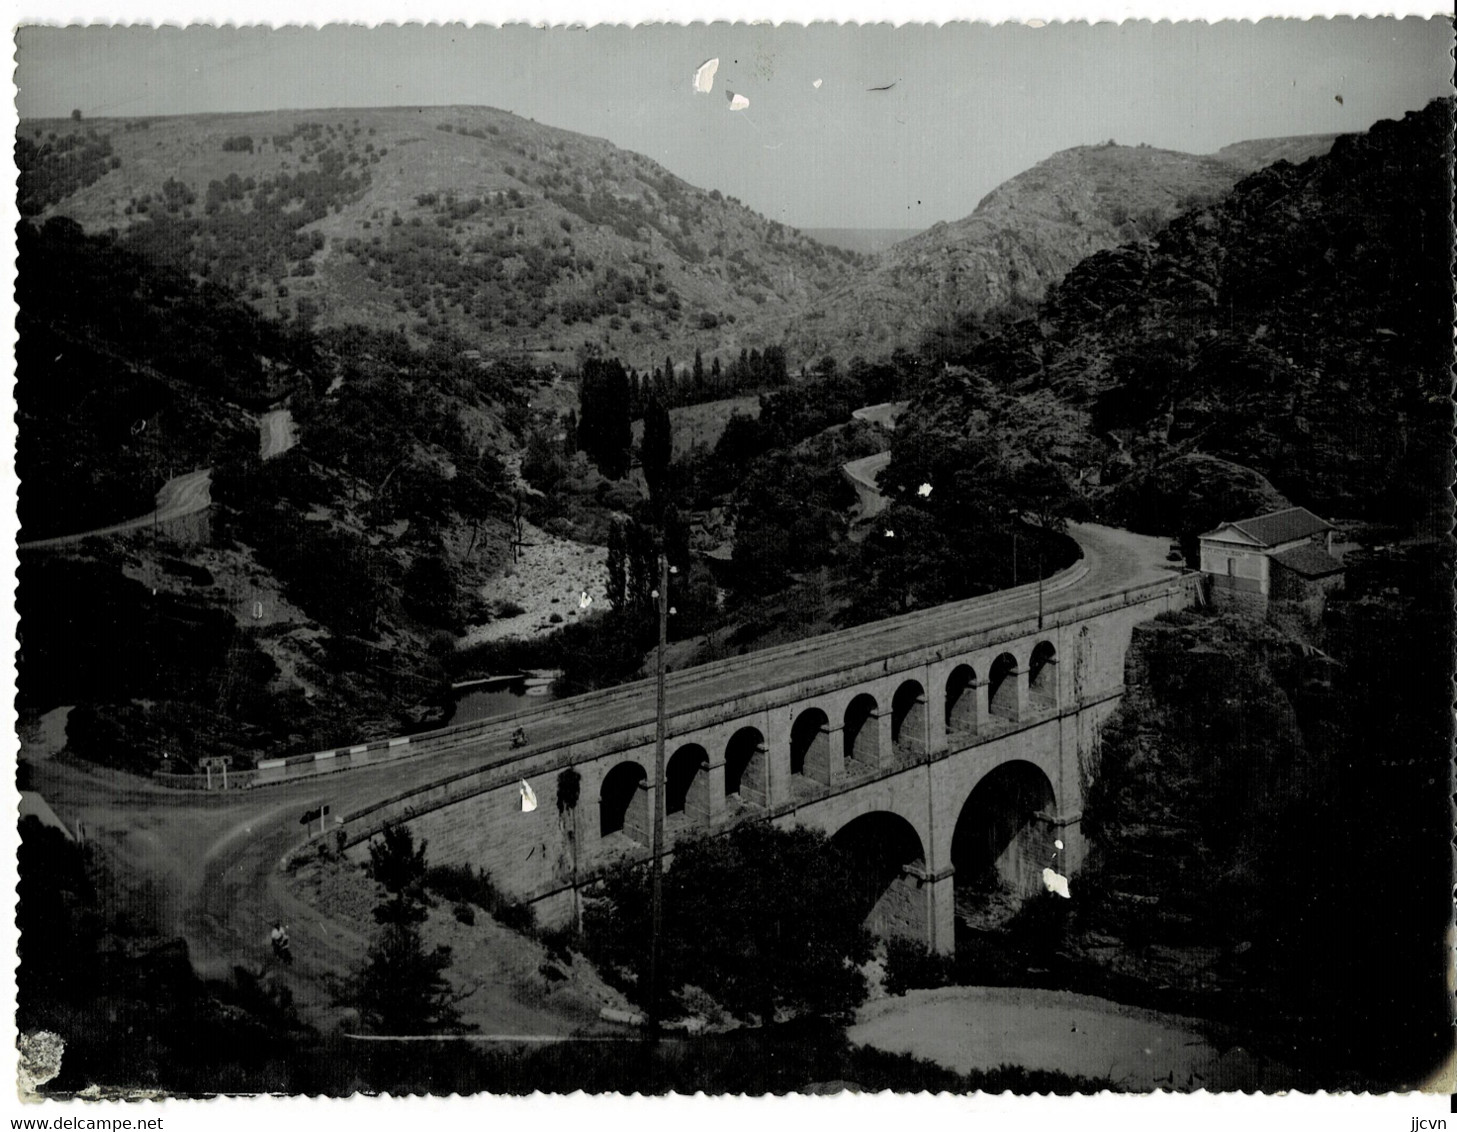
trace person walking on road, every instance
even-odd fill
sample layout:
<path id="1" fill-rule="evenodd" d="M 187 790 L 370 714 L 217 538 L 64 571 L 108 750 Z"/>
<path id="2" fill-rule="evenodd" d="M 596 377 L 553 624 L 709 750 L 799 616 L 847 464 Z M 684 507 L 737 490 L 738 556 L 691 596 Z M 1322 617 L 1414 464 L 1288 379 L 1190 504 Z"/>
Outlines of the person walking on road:
<path id="1" fill-rule="evenodd" d="M 280 922 L 276 920 L 270 933 L 270 941 L 275 957 L 286 963 L 291 963 L 290 943 L 286 927 Z"/>

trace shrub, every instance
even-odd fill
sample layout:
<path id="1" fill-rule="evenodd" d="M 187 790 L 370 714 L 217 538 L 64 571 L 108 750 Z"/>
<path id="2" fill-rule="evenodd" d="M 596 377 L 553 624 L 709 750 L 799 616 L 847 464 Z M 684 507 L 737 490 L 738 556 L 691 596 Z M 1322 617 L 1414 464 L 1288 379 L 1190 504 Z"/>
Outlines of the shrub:
<path id="1" fill-rule="evenodd" d="M 467 920 L 462 918 L 460 909 L 474 906 L 490 914 L 502 925 L 523 934 L 533 934 L 536 929 L 536 915 L 530 905 L 522 903 L 502 893 L 486 870 L 474 870 L 464 865 L 433 866 L 426 870 L 424 884 L 431 892 L 454 905 L 456 918 L 465 923 L 474 923 L 474 918 Z"/>
<path id="2" fill-rule="evenodd" d="M 941 987 L 957 983 L 955 956 L 929 953 L 923 943 L 894 936 L 885 943 L 885 973 L 884 986 L 888 995 L 901 995 L 912 989 Z"/>

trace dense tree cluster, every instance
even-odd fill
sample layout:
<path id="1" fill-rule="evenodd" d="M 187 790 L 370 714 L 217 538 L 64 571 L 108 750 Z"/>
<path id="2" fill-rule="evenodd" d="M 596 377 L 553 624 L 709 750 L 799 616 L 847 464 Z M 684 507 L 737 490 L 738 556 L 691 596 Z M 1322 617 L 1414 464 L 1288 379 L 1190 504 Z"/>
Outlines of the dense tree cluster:
<path id="1" fill-rule="evenodd" d="M 606 477 L 613 479 L 619 478 L 628 471 L 631 444 L 630 387 L 627 374 L 620 361 L 589 357 L 582 364 L 579 392 L 580 412 L 576 446 L 591 458 Z"/>
<path id="2" fill-rule="evenodd" d="M 865 978 L 857 967 L 869 958 L 871 945 L 848 861 L 823 833 L 805 828 L 782 830 L 765 822 L 739 826 L 728 834 L 678 842 L 665 881 L 660 980 L 667 994 L 691 985 L 703 989 L 732 1014 L 768 1025 L 787 1015 L 847 1016 L 866 994 Z M 587 943 L 597 960 L 626 974 L 637 1002 L 646 1004 L 650 890 L 647 871 L 638 865 L 609 875 L 586 908 Z"/>
<path id="3" fill-rule="evenodd" d="M 110 136 L 88 128 L 59 136 L 53 132 L 42 139 L 40 129 L 35 130 L 35 139 L 18 133 L 15 145 L 15 158 L 18 171 L 17 202 L 21 216 L 33 216 L 95 182 L 112 170 L 120 167 L 120 158 L 113 154 Z"/>

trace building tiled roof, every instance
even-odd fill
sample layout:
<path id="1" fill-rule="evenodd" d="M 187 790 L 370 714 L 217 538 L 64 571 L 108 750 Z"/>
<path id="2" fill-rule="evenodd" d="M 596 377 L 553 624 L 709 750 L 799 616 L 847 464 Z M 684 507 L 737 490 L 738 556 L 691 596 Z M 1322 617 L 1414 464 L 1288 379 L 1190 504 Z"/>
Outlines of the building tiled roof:
<path id="1" fill-rule="evenodd" d="M 1263 546 L 1273 546 L 1308 537 L 1332 529 L 1332 525 L 1302 507 L 1293 507 L 1251 518 L 1240 520 L 1227 524 Z M 1219 532 L 1215 531 L 1200 537 L 1209 537 Z"/>
<path id="2" fill-rule="evenodd" d="M 1308 578 L 1319 578 L 1340 572 L 1345 568 L 1321 548 L 1312 544 L 1306 543 L 1272 556 L 1273 560 L 1283 567 Z"/>

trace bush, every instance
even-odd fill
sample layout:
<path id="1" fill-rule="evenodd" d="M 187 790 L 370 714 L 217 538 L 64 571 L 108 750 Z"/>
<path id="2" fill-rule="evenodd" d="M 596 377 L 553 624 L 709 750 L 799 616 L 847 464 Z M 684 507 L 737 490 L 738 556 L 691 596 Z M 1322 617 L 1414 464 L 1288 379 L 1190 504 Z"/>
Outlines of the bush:
<path id="1" fill-rule="evenodd" d="M 467 865 L 431 866 L 425 872 L 424 885 L 437 896 L 454 904 L 456 918 L 464 923 L 474 923 L 474 915 L 468 920 L 462 917 L 460 909 L 474 906 L 490 914 L 506 928 L 530 935 L 536 932 L 536 916 L 530 905 L 522 903 L 502 893 L 485 870 L 473 870 Z"/>
<path id="2" fill-rule="evenodd" d="M 955 956 L 928 952 L 924 944 L 906 938 L 894 937 L 885 942 L 885 974 L 884 985 L 887 995 L 902 995 L 913 989 L 944 987 L 958 982 Z"/>

